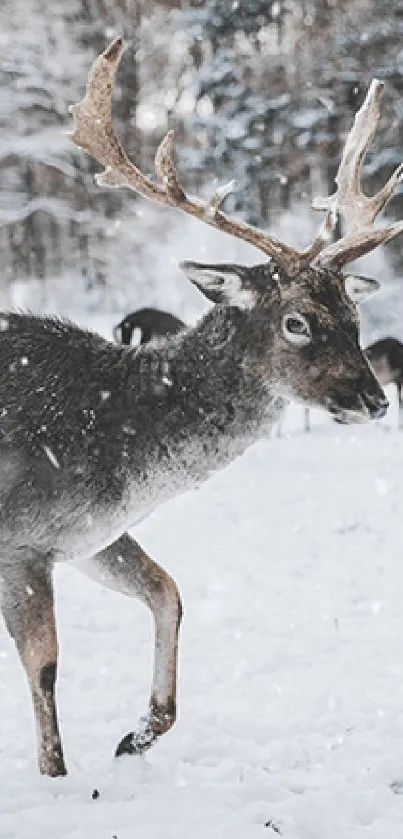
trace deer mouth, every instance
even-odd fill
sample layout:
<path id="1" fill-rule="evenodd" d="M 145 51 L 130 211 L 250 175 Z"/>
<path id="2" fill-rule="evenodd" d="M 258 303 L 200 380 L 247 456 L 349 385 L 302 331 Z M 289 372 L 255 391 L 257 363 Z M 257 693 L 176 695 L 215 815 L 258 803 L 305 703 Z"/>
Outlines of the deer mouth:
<path id="1" fill-rule="evenodd" d="M 385 396 L 373 396 L 367 393 L 358 396 L 354 407 L 347 407 L 340 404 L 331 399 L 327 400 L 326 408 L 336 422 L 343 424 L 361 424 L 367 422 L 372 419 L 380 419 L 384 417 L 389 406 L 388 401 Z"/>
<path id="2" fill-rule="evenodd" d="M 360 410 L 344 409 L 333 405 L 327 409 L 333 420 L 340 424 L 362 424 L 370 420 L 369 412 L 363 408 L 360 412 Z"/>

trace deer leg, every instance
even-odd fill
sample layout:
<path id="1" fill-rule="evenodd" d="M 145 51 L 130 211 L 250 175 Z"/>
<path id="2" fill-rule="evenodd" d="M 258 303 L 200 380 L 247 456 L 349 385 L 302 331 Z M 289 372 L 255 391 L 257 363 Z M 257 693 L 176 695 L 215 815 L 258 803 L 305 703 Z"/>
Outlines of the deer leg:
<path id="1" fill-rule="evenodd" d="M 58 725 L 55 698 L 55 688 L 58 652 L 55 621 L 51 572 L 51 565 L 41 559 L 28 564 L 19 565 L 17 571 L 6 572 L 1 581 L 1 590 L 2 596 L 1 609 L 8 631 L 14 640 L 21 660 L 27 674 L 32 696 L 37 729 L 38 745 L 38 760 L 40 772 L 45 775 L 54 776 L 66 775 L 66 770 Z"/>
<path id="2" fill-rule="evenodd" d="M 402 389 L 402 382 L 398 381 L 396 384 L 398 401 L 398 428 L 402 430 L 403 424 L 403 412 Z"/>
<path id="3" fill-rule="evenodd" d="M 309 408 L 304 408 L 304 428 L 305 432 L 309 432 L 310 430 L 310 412 Z"/>
<path id="4" fill-rule="evenodd" d="M 90 559 L 76 565 L 79 570 L 106 586 L 128 596 L 138 598 L 149 607 L 154 617 L 155 631 L 154 664 L 153 679 L 148 713 L 142 717 L 136 730 L 128 733 L 120 742 L 116 750 L 116 756 L 127 754 L 140 754 L 147 750 L 156 740 L 174 724 L 176 717 L 177 665 L 178 635 L 182 612 L 181 602 L 177 586 L 171 577 L 145 553 L 139 544 L 127 534 L 123 534 L 116 542 Z"/>

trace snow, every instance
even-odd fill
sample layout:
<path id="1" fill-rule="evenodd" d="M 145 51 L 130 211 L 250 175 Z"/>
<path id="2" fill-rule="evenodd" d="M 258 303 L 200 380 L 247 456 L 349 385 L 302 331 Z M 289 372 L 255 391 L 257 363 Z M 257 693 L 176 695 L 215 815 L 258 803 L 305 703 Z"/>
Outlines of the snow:
<path id="1" fill-rule="evenodd" d="M 0 630 L 0 815 L 0 839 L 101 839 L 206 839 L 250 839 L 282 835 L 288 839 L 398 839 L 403 836 L 403 798 L 390 790 L 390 783 L 403 779 L 403 727 L 402 572 L 398 540 L 401 530 L 400 490 L 403 436 L 396 430 L 396 405 L 384 422 L 367 426 L 341 428 L 317 413 L 312 434 L 303 434 L 301 408 L 290 409 L 283 436 L 263 441 L 197 491 L 185 494 L 155 512 L 134 531 L 141 544 L 178 580 L 185 607 L 180 653 L 180 699 L 178 724 L 145 757 L 113 759 L 115 745 L 146 710 L 152 663 L 152 625 L 144 606 L 98 586 L 69 567 L 57 567 L 56 578 L 61 653 L 58 688 L 59 712 L 70 776 L 56 780 L 39 777 L 35 766 L 33 717 L 25 677 L 5 628 Z"/>

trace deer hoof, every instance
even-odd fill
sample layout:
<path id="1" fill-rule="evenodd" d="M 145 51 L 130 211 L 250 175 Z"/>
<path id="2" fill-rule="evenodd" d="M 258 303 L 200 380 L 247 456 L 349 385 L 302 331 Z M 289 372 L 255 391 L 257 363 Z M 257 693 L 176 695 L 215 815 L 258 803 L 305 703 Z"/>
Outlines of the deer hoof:
<path id="1" fill-rule="evenodd" d="M 154 706 L 150 710 L 148 714 L 140 719 L 139 728 L 135 731 L 129 732 L 119 743 L 115 753 L 115 757 L 119 757 L 126 754 L 135 754 L 140 755 L 149 749 L 160 736 L 171 728 L 175 721 L 175 714 Z"/>

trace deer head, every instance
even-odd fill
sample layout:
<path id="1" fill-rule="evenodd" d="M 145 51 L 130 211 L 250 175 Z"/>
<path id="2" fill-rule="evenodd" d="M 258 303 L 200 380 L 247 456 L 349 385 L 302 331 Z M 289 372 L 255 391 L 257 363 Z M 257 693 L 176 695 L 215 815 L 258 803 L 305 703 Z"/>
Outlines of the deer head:
<path id="1" fill-rule="evenodd" d="M 398 222 L 381 229 L 373 227 L 375 218 L 391 197 L 403 170 L 403 166 L 398 167 L 385 186 L 373 197 L 364 196 L 361 187 L 362 167 L 366 151 L 374 135 L 379 115 L 383 84 L 374 79 L 348 136 L 336 178 L 337 190 L 332 197 L 315 201 L 314 207 L 325 211 L 324 221 L 311 246 L 301 252 L 254 227 L 224 214 L 220 208 L 224 199 L 234 187 L 233 182 L 217 190 L 208 202 L 187 196 L 180 181 L 173 155 L 173 131 L 167 134 L 156 152 L 156 169 L 161 185 L 144 176 L 127 156 L 114 130 L 111 114 L 111 99 L 114 77 L 124 49 L 122 39 L 117 37 L 95 61 L 89 75 L 84 101 L 71 107 L 76 129 L 70 136 L 73 142 L 95 157 L 106 169 L 95 177 L 98 183 L 112 187 L 128 187 L 158 203 L 177 208 L 226 233 L 248 242 L 270 258 L 265 264 L 249 267 L 237 265 L 205 265 L 187 261 L 181 266 L 189 278 L 209 300 L 222 307 L 232 307 L 242 311 L 245 333 L 249 335 L 245 361 L 266 380 L 269 393 L 325 408 L 341 421 L 359 421 L 384 415 L 388 403 L 359 345 L 357 303 L 379 288 L 377 281 L 343 273 L 344 266 L 402 232 L 403 222 Z M 345 221 L 346 234 L 337 241 L 332 241 L 338 215 Z"/>

